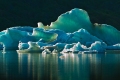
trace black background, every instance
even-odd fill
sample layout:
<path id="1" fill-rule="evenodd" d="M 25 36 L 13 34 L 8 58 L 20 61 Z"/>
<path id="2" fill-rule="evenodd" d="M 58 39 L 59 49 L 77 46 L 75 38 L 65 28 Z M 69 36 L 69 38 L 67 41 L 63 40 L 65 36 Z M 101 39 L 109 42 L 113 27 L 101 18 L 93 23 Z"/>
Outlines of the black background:
<path id="1" fill-rule="evenodd" d="M 92 23 L 98 22 L 96 23 L 102 23 L 112 25 L 118 29 L 120 30 L 120 0 L 0 0 L 0 31 L 5 29 L 9 27 L 18 26 L 31 26 L 35 27 L 37 26 L 37 22 L 43 22 L 44 25 L 50 24 L 50 23 L 55 21 L 58 17 L 60 15 L 74 8 L 79 8 L 83 9 L 87 11 L 90 17 Z"/>

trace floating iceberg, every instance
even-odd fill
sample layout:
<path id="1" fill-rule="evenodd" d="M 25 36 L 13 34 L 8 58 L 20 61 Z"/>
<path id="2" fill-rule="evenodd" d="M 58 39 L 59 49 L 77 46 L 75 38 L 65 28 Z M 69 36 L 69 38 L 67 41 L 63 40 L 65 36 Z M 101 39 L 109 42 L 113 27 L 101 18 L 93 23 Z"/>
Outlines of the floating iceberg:
<path id="1" fill-rule="evenodd" d="M 120 31 L 117 30 L 117 29 L 110 25 L 104 24 L 97 24 L 99 23 L 92 24 L 89 17 L 87 12 L 86 11 L 81 9 L 76 8 L 59 16 L 57 20 L 49 25 L 45 26 L 40 22 L 38 23 L 38 27 L 34 28 L 29 26 L 25 26 L 21 27 L 22 26 L 12 27 L 7 29 L 0 32 L 0 49 L 7 50 L 16 50 L 19 52 L 39 52 L 46 53 L 67 52 L 71 52 L 75 53 L 82 52 L 93 52 L 102 53 L 106 51 L 107 50 L 120 50 Z"/>
<path id="2" fill-rule="evenodd" d="M 51 23 L 50 28 L 54 29 L 58 29 L 63 30 L 66 32 L 72 32 L 77 31 L 77 30 L 82 28 L 86 30 L 91 34 L 102 40 L 108 44 L 109 45 L 113 45 L 119 43 L 120 43 L 120 33 L 117 29 L 110 25 L 104 24 L 97 24 L 99 23 L 92 24 L 89 17 L 87 12 L 86 11 L 81 9 L 75 8 L 76 9 L 72 9 L 72 10 L 65 13 L 59 16 L 57 20 L 56 21 Z"/>
<path id="3" fill-rule="evenodd" d="M 106 48 L 107 45 L 103 42 L 97 41 L 96 42 L 91 44 L 91 47 L 89 47 L 89 50 L 91 50 L 94 51 L 92 50 L 99 52 L 105 52 Z"/>

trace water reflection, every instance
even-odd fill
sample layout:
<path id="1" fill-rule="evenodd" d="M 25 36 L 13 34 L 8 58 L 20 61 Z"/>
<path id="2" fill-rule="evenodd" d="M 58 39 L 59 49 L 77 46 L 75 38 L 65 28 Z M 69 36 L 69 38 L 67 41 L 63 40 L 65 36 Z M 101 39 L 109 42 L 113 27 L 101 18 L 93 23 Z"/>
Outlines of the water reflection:
<path id="1" fill-rule="evenodd" d="M 58 54 L 46 54 L 38 53 L 18 54 L 17 52 L 13 51 L 5 53 L 0 53 L 0 80 L 39 80 L 120 80 L 120 54 L 81 54 L 62 54 L 64 55 Z"/>
<path id="2" fill-rule="evenodd" d="M 28 53 L 30 54 L 17 54 L 19 55 L 18 60 L 19 58 L 19 68 L 20 72 L 18 73 L 26 75 L 29 79 L 38 80 L 42 79 L 43 80 L 58 80 L 58 71 L 57 73 L 58 67 L 58 57 L 56 55 L 48 54 L 34 53 L 35 54 Z"/>

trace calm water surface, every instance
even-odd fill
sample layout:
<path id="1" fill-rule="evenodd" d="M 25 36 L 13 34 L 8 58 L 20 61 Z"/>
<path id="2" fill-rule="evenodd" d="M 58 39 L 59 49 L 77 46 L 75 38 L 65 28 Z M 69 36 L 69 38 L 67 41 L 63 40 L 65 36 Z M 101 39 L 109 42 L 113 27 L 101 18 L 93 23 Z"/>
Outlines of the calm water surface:
<path id="1" fill-rule="evenodd" d="M 5 53 L 0 52 L 0 80 L 120 80 L 120 55 L 119 53 L 111 52 L 104 54 L 63 54 L 65 55 L 59 54 L 51 54 L 33 53 L 29 53 L 23 54 L 25 53 L 18 54 L 17 52 L 13 51 L 9 51 Z"/>

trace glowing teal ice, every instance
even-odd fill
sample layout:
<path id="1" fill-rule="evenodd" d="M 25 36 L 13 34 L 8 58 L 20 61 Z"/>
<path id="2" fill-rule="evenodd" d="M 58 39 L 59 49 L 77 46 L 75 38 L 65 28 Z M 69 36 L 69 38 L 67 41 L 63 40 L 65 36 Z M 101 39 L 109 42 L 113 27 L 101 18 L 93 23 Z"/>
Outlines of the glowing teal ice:
<path id="1" fill-rule="evenodd" d="M 76 9 L 72 9 L 72 10 L 65 13 L 59 16 L 57 20 L 56 21 L 51 23 L 50 28 L 54 29 L 58 29 L 63 30 L 67 32 L 72 32 L 76 31 L 81 28 L 85 28 L 89 29 L 90 26 L 92 26 L 92 23 L 91 23 L 88 15 L 86 11 L 81 9 L 75 8 Z"/>
<path id="2" fill-rule="evenodd" d="M 72 10 L 65 13 L 59 16 L 57 20 L 56 21 L 51 23 L 50 28 L 55 29 L 60 29 L 65 31 L 66 32 L 72 32 L 76 31 L 81 28 L 85 29 L 86 30 L 91 34 L 97 37 L 105 42 L 109 45 L 113 45 L 119 43 L 120 43 L 120 33 L 117 29 L 112 26 L 105 24 L 97 24 L 99 23 L 92 24 L 89 18 L 88 13 L 84 10 L 76 8 L 74 9 L 72 9 Z"/>
<path id="3" fill-rule="evenodd" d="M 46 31 L 42 29 L 36 28 L 34 28 L 33 31 L 32 36 L 33 36 L 39 41 L 40 39 L 44 40 L 42 41 L 51 42 L 57 39 L 58 34 L 49 32 L 50 31 Z"/>
<path id="4" fill-rule="evenodd" d="M 6 50 L 10 49 L 14 49 L 15 50 L 19 48 L 19 50 L 23 50 L 25 49 L 29 51 L 33 51 L 37 50 L 39 51 L 43 50 L 45 46 L 56 47 L 57 51 L 62 51 L 62 50 L 66 52 L 73 51 L 92 51 L 105 52 L 106 49 L 120 49 L 120 31 L 117 30 L 117 29 L 110 25 L 104 24 L 97 24 L 99 23 L 92 24 L 86 11 L 81 9 L 76 8 L 59 16 L 57 20 L 54 22 L 52 22 L 50 26 L 44 26 L 40 21 L 37 28 L 29 27 L 16 27 L 8 28 L 8 29 L 1 32 L 0 33 L 0 49 Z"/>

